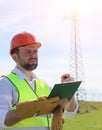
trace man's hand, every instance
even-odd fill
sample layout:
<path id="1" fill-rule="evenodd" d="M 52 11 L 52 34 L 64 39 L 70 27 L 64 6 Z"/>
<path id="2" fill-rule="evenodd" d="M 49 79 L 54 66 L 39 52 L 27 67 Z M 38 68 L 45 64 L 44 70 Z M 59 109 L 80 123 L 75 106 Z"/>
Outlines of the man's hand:
<path id="1" fill-rule="evenodd" d="M 52 112 L 58 105 L 58 101 L 60 100 L 59 97 L 56 97 L 48 99 L 44 97 L 40 98 L 42 97 L 38 98 L 37 100 L 28 101 L 20 103 L 19 102 L 16 106 L 16 108 L 18 115 L 19 119 L 21 120 L 34 116 L 34 114 L 48 114 L 52 113 Z"/>
<path id="2" fill-rule="evenodd" d="M 45 98 L 39 98 L 41 99 L 38 98 L 37 102 L 35 104 L 36 113 L 41 114 L 48 114 L 52 113 L 52 112 L 58 105 L 59 97 L 56 97 L 48 99 L 44 97 Z"/>
<path id="3" fill-rule="evenodd" d="M 74 78 L 69 75 L 71 74 L 65 74 L 61 76 L 61 81 L 62 83 L 67 82 L 75 81 L 74 80 Z"/>
<path id="4" fill-rule="evenodd" d="M 66 110 L 72 112 L 74 110 L 76 103 L 74 96 L 72 98 L 67 104 L 65 108 Z M 61 76 L 61 81 L 62 83 L 66 82 L 70 82 L 74 81 L 74 78 L 69 75 L 71 74 L 65 74 Z"/>
<path id="5" fill-rule="evenodd" d="M 64 110 L 65 108 L 68 103 L 68 99 L 66 98 L 64 98 L 58 101 L 58 105 L 61 106 Z"/>

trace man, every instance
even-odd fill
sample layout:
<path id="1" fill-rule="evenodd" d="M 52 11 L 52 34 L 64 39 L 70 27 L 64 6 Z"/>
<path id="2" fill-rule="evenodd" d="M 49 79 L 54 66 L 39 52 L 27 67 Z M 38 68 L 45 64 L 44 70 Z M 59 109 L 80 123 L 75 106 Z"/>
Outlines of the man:
<path id="1" fill-rule="evenodd" d="M 0 79 L 0 129 L 21 130 L 19 129 L 26 130 L 47 130 L 50 128 L 51 124 L 49 114 L 53 113 L 56 107 L 58 107 L 59 97 L 55 97 L 53 98 L 47 99 L 47 96 L 50 92 L 49 86 L 43 81 L 38 78 L 32 71 L 35 70 L 38 64 L 38 50 L 41 46 L 41 43 L 37 42 L 34 36 L 31 34 L 27 32 L 23 32 L 17 34 L 12 38 L 10 48 L 10 54 L 12 58 L 15 62 L 16 66 L 12 72 L 6 76 L 2 76 Z M 65 112 L 69 111 L 75 114 L 77 109 L 77 104 L 74 98 L 75 97 L 73 97 L 68 104 L 65 105 Z M 71 81 L 74 79 L 68 74 L 66 74 L 61 77 L 61 82 L 66 82 Z"/>

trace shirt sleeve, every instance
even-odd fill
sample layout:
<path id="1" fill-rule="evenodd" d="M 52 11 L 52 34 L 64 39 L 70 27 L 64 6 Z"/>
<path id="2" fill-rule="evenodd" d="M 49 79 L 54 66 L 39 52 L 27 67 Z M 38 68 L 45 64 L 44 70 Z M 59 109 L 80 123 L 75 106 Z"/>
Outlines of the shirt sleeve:
<path id="1" fill-rule="evenodd" d="M 3 77 L 4 78 L 0 78 L 0 129 L 4 129 L 6 127 L 4 123 L 5 121 L 6 116 L 8 112 L 13 104 L 12 105 L 13 102 L 12 97 L 13 93 L 12 95 L 13 91 L 12 86 L 9 81 L 9 80 Z"/>
<path id="2" fill-rule="evenodd" d="M 78 110 L 78 103 L 79 102 L 75 101 L 75 107 L 73 112 L 69 112 L 65 110 L 63 116 L 66 117 L 70 118 L 75 116 Z"/>
<path id="3" fill-rule="evenodd" d="M 0 107 L 0 129 L 2 129 L 6 128 L 6 125 L 4 124 L 6 115 L 8 111 L 7 109 L 4 109 Z M 1 95 L 0 98 L 1 99 L 2 99 Z M 1 105 L 1 101 L 0 103 Z"/>

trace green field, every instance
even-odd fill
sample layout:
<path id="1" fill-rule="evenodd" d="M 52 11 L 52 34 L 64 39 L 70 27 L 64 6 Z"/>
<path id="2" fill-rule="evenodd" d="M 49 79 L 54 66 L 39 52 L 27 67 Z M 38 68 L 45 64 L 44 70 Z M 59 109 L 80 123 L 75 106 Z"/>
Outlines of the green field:
<path id="1" fill-rule="evenodd" d="M 77 113 L 76 116 L 70 119 L 67 119 L 66 117 L 65 122 L 63 128 L 63 130 L 102 130 L 102 102 L 88 102 L 87 107 L 87 109 L 88 111 L 84 113 Z"/>

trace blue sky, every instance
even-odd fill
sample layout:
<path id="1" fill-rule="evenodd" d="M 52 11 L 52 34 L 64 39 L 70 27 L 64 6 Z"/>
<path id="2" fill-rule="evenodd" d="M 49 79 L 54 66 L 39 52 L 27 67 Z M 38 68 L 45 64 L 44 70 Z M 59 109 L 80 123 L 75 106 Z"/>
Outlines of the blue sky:
<path id="1" fill-rule="evenodd" d="M 70 16 L 72 9 L 72 0 L 0 0 L 0 47 L 1 51 L 0 60 L 0 75 L 6 74 L 10 72 L 13 68 L 15 64 L 12 60 L 8 53 L 9 53 L 9 49 L 10 41 L 13 35 L 19 32 L 26 31 L 33 33 L 36 37 L 36 39 L 42 43 L 42 47 L 39 50 L 39 66 L 35 71 L 37 75 L 46 81 L 52 86 L 56 83 L 60 82 L 60 76 L 64 73 L 69 72 L 70 53 L 71 35 L 71 19 L 63 20 L 64 16 Z M 83 63 L 84 67 L 85 87 L 87 94 L 87 100 L 102 100 L 102 68 L 101 70 L 102 64 L 102 58 L 101 60 L 102 52 L 102 7 L 102 0 L 76 0 L 80 9 L 79 12 L 79 25 L 80 37 L 82 52 Z"/>

